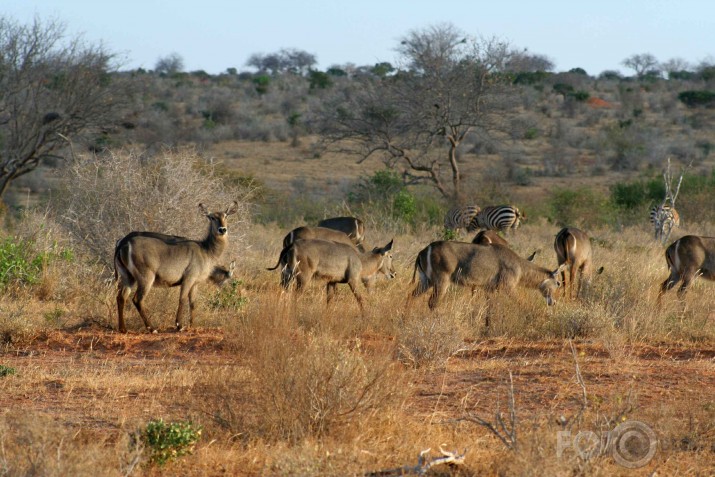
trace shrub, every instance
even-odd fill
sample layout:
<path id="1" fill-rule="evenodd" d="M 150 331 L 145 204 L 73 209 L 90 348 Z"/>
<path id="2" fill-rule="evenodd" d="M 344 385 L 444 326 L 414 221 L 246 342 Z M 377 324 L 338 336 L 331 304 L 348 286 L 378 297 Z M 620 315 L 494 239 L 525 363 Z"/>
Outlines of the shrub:
<path id="1" fill-rule="evenodd" d="M 241 291 L 242 281 L 234 279 L 212 294 L 208 302 L 209 307 L 213 309 L 228 309 L 237 310 L 241 308 L 248 302 L 248 297 L 242 296 Z"/>
<path id="2" fill-rule="evenodd" d="M 702 106 L 708 107 L 715 106 L 715 92 L 703 90 L 699 91 L 684 91 L 678 94 L 678 98 L 682 103 L 691 108 Z"/>
<path id="3" fill-rule="evenodd" d="M 196 426 L 189 422 L 177 422 L 165 423 L 162 419 L 150 421 L 141 433 L 141 441 L 151 451 L 150 461 L 157 464 L 162 465 L 171 460 L 193 452 L 194 447 L 200 438 L 202 430 L 200 426 Z"/>
<path id="4" fill-rule="evenodd" d="M 239 202 L 238 213 L 229 221 L 231 242 L 225 256 L 236 256 L 242 238 L 241 231 L 248 220 L 248 198 L 251 192 L 235 183 L 227 184 L 212 166 L 207 165 L 191 148 L 177 151 L 165 150 L 157 156 L 146 158 L 130 151 L 110 152 L 109 157 L 88 156 L 77 159 L 63 170 L 61 178 L 62 189 L 56 197 L 54 213 L 76 243 L 105 265 L 112 267 L 114 244 L 130 231 L 145 230 L 202 239 L 209 221 L 198 210 L 198 203 L 204 203 L 211 211 L 226 208 L 235 200 Z"/>
<path id="5" fill-rule="evenodd" d="M 582 226 L 588 228 L 613 222 L 613 209 L 606 197 L 588 188 L 580 189 L 556 189 L 549 198 L 550 220 L 561 226 Z"/>
<path id="6" fill-rule="evenodd" d="M 4 377 L 8 376 L 13 375 L 16 373 L 15 368 L 3 365 L 0 365 L 0 377 Z"/>
<path id="7" fill-rule="evenodd" d="M 50 251 L 36 252 L 33 240 L 25 240 L 14 237 L 9 237 L 0 242 L 0 290 L 12 284 L 21 285 L 32 285 L 39 282 L 44 268 L 51 260 L 58 259 L 72 261 L 73 257 L 71 250 L 54 247 Z"/>

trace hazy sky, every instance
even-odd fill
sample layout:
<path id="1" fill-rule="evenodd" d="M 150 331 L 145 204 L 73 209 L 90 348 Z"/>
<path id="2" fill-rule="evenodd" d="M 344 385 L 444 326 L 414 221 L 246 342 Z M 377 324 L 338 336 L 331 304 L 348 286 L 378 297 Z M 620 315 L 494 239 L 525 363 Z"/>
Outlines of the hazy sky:
<path id="1" fill-rule="evenodd" d="M 316 55 L 321 70 L 335 64 L 371 65 L 383 61 L 396 62 L 395 47 L 407 32 L 447 21 L 470 35 L 501 38 L 520 48 L 550 57 L 559 72 L 582 66 L 592 76 L 609 69 L 631 74 L 621 63 L 624 58 L 637 53 L 651 53 L 661 62 L 678 56 L 691 63 L 715 59 L 715 0 L 610 0 L 590 1 L 568 0 L 441 0 L 252 0 L 0 0 L 0 14 L 25 23 L 37 15 L 42 19 L 57 18 L 64 21 L 70 34 L 80 33 L 90 42 L 102 41 L 110 50 L 121 54 L 124 59 L 121 69 L 153 69 L 158 58 L 177 53 L 183 58 L 187 72 L 202 69 L 213 74 L 225 71 L 229 66 L 245 71 L 247 58 L 254 53 L 272 53 L 284 48 L 300 49 Z"/>

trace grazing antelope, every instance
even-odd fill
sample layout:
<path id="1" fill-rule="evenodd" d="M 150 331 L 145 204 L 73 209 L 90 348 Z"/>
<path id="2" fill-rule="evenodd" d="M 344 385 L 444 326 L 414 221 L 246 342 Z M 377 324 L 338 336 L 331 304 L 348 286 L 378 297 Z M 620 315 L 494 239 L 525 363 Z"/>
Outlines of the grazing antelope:
<path id="1" fill-rule="evenodd" d="M 126 332 L 124 317 L 125 302 L 135 288 L 136 290 L 132 300 L 148 331 L 156 333 L 143 306 L 144 300 L 154 285 L 162 287 L 181 286 L 178 309 L 176 315 L 176 328 L 180 331 L 184 329 L 181 320 L 184 308 L 188 305 L 189 325 L 192 326 L 192 313 L 195 306 L 194 299 L 199 283 L 209 280 L 216 282 L 222 281 L 227 273 L 215 267 L 228 243 L 227 217 L 236 212 L 238 204 L 234 202 L 225 212 L 209 212 L 203 204 L 199 204 L 199 210 L 209 219 L 209 230 L 204 240 L 197 241 L 182 237 L 151 232 L 132 232 L 117 242 L 114 255 L 115 276 L 118 280 L 117 306 L 118 310 L 118 328 L 120 332 Z"/>
<path id="2" fill-rule="evenodd" d="M 576 298 L 579 297 L 584 280 L 590 281 L 592 274 L 592 249 L 589 237 L 586 233 L 576 228 L 571 227 L 569 228 L 564 228 L 555 236 L 554 247 L 559 265 L 566 264 L 569 266 L 569 279 L 567 282 L 565 271 L 562 275 L 567 297 L 571 299 L 577 272 L 580 274 L 578 286 L 576 292 Z"/>
<path id="3" fill-rule="evenodd" d="M 492 206 L 486 207 L 477 213 L 470 222 L 467 228 L 468 233 L 481 229 L 496 230 L 500 230 L 505 232 L 510 229 L 515 232 L 522 220 L 526 220 L 526 215 L 515 206 L 507 205 L 502 205 L 498 206 Z"/>
<path id="4" fill-rule="evenodd" d="M 500 245 L 509 246 L 509 243 L 494 230 L 483 230 L 476 234 L 471 243 L 475 244 L 486 245 L 496 244 Z"/>
<path id="5" fill-rule="evenodd" d="M 354 217 L 335 217 L 321 220 L 317 225 L 321 227 L 337 230 L 347 234 L 355 244 L 359 251 L 364 253 L 365 251 L 363 244 L 365 233 L 364 224 L 362 220 Z"/>
<path id="6" fill-rule="evenodd" d="M 236 263 L 235 260 L 230 263 L 228 268 L 221 265 L 215 266 L 212 271 L 208 278 L 208 280 L 215 284 L 216 286 L 221 287 L 227 282 L 233 278 Z"/>
<path id="7" fill-rule="evenodd" d="M 445 216 L 444 223 L 444 228 L 450 230 L 467 229 L 472 219 L 481 209 L 475 205 L 467 205 L 465 206 L 458 206 L 449 210 Z"/>
<path id="8" fill-rule="evenodd" d="M 472 287 L 481 286 L 490 291 L 501 289 L 511 290 L 519 286 L 538 289 L 544 297 L 548 305 L 554 305 L 553 293 L 560 285 L 560 274 L 567 266 L 563 265 L 554 271 L 538 266 L 520 257 L 506 246 L 495 244 L 483 245 L 446 241 L 438 241 L 430 244 L 417 255 L 412 282 L 419 274 L 419 282 L 407 301 L 424 293 L 430 288 L 434 289 L 428 303 L 431 309 L 435 308 L 448 289 L 450 283 Z"/>
<path id="9" fill-rule="evenodd" d="M 267 270 L 274 270 L 281 265 L 281 285 L 287 291 L 294 279 L 297 284 L 297 292 L 302 292 L 309 283 L 315 278 L 327 280 L 327 303 L 333 299 L 337 283 L 347 283 L 355 297 L 361 310 L 363 310 L 363 301 L 358 289 L 358 284 L 361 280 L 366 288 L 380 274 L 392 279 L 396 274 L 392 262 L 392 239 L 386 246 L 374 249 L 370 252 L 362 253 L 356 252 L 354 248 L 342 243 L 338 243 L 322 240 L 298 239 L 282 251 L 277 265 Z"/>
<path id="10" fill-rule="evenodd" d="M 678 298 L 683 299 L 691 282 L 699 276 L 711 281 L 715 279 L 715 237 L 706 237 L 691 235 L 687 235 L 673 242 L 665 251 L 665 257 L 670 273 L 669 277 L 662 283 L 658 297 L 658 303 L 664 294 L 682 280 L 682 284 L 677 292 Z"/>
<path id="11" fill-rule="evenodd" d="M 358 251 L 358 249 L 354 241 L 346 233 L 336 230 L 330 228 L 320 227 L 303 226 L 294 229 L 285 236 L 283 240 L 283 248 L 286 249 L 297 240 L 301 239 L 306 240 L 323 240 L 333 242 L 346 244 Z"/>

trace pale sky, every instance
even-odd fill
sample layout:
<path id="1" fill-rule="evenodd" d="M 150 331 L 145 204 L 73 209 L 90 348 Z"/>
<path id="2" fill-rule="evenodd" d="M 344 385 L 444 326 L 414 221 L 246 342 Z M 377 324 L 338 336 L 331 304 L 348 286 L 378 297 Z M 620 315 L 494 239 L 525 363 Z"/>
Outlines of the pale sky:
<path id="1" fill-rule="evenodd" d="M 555 71 L 566 71 L 575 67 L 582 67 L 592 76 L 606 70 L 618 70 L 625 74 L 633 73 L 621 65 L 622 60 L 634 54 L 651 53 L 661 62 L 677 57 L 695 65 L 704 59 L 715 63 L 715 0 L 610 0 L 590 1 L 568 0 L 441 0 L 253 0 L 0 0 L 0 15 L 25 23 L 37 15 L 42 19 L 57 18 L 65 23 L 70 34 L 81 33 L 87 42 L 100 42 L 123 58 L 121 69 L 154 68 L 157 59 L 176 52 L 183 58 L 186 71 L 204 70 L 212 74 L 223 72 L 229 67 L 250 71 L 245 64 L 251 53 L 275 53 L 283 48 L 299 49 L 315 55 L 322 70 L 336 64 L 372 65 L 384 61 L 397 64 L 395 47 L 407 32 L 441 23 L 451 23 L 471 36 L 496 37 L 508 41 L 513 47 L 527 48 L 531 53 L 545 55 L 555 63 Z"/>

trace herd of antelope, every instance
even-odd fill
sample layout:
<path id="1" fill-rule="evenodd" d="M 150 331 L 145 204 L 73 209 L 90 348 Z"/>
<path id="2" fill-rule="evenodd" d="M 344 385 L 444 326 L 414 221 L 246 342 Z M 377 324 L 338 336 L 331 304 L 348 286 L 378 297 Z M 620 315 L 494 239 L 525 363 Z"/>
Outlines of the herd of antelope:
<path id="1" fill-rule="evenodd" d="M 412 283 L 417 282 L 415 289 L 408 295 L 407 304 L 431 289 L 428 305 L 430 309 L 436 308 L 451 284 L 469 287 L 474 291 L 479 286 L 489 291 L 510 290 L 520 287 L 538 290 L 549 305 L 554 305 L 554 292 L 564 285 L 568 299 L 581 296 L 582 285 L 590 281 L 593 271 L 591 240 L 584 231 L 571 227 L 564 228 L 556 235 L 554 243 L 558 266 L 554 271 L 532 263 L 534 256 L 524 258 L 515 253 L 499 232 L 515 231 L 526 216 L 515 206 L 494 206 L 481 209 L 475 205 L 450 209 L 445 218 L 445 229 L 465 228 L 469 232 L 480 230 L 471 243 L 443 240 L 432 242 L 419 252 L 415 260 Z M 187 308 L 191 327 L 198 284 L 208 281 L 221 285 L 232 278 L 235 264 L 225 267 L 219 261 L 228 243 L 228 217 L 237 211 L 236 202 L 223 211 L 210 212 L 203 204 L 199 204 L 200 211 L 210 221 L 205 239 L 197 240 L 154 232 L 134 231 L 117 241 L 114 254 L 115 277 L 118 283 L 117 302 L 119 332 L 126 332 L 124 310 L 126 301 L 133 292 L 132 300 L 148 331 L 156 333 L 142 304 L 152 287 L 180 287 L 179 302 L 175 323 L 177 331 L 185 329 L 182 319 Z M 327 302 L 332 301 L 338 283 L 347 283 L 362 312 L 363 302 L 359 287 L 360 281 L 369 290 L 379 276 L 394 278 L 396 274 L 393 264 L 393 241 L 366 252 L 364 245 L 365 229 L 362 220 L 352 217 L 336 217 L 323 220 L 314 226 L 297 227 L 285 236 L 277 264 L 267 270 L 280 269 L 280 284 L 286 292 L 296 282 L 296 297 L 315 279 L 326 282 Z M 715 238 L 689 235 L 676 240 L 667 249 L 664 255 L 671 275 L 661 284 L 658 299 L 682 280 L 678 295 L 681 299 L 697 275 L 715 281 Z M 651 220 L 659 220 L 666 215 L 674 224 L 678 213 L 670 209 L 651 212 Z"/>

